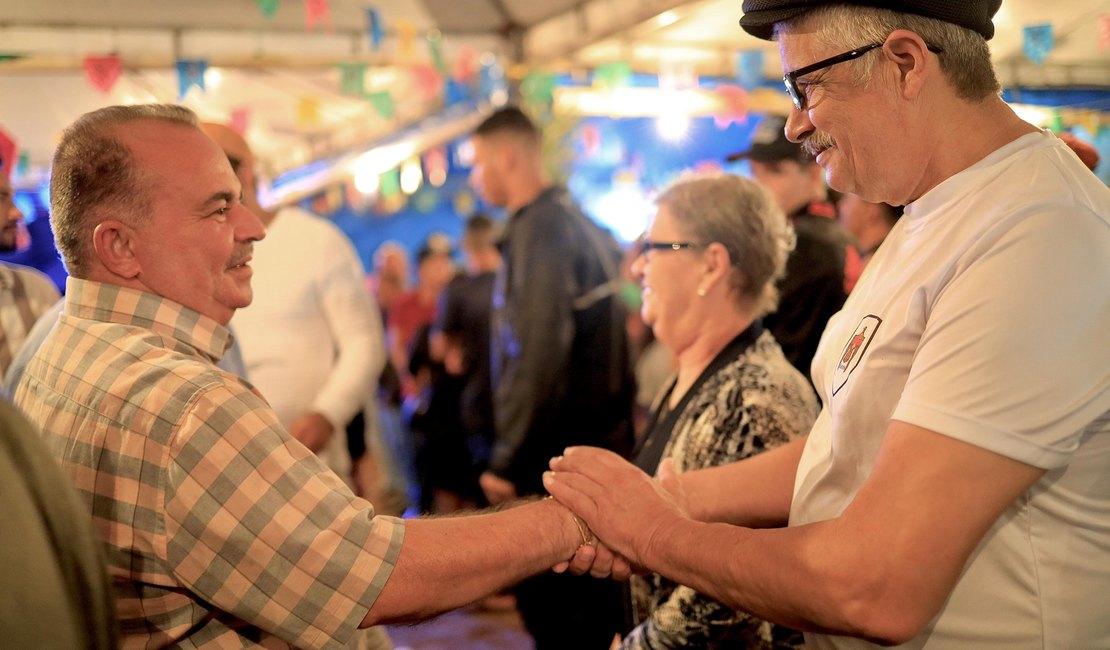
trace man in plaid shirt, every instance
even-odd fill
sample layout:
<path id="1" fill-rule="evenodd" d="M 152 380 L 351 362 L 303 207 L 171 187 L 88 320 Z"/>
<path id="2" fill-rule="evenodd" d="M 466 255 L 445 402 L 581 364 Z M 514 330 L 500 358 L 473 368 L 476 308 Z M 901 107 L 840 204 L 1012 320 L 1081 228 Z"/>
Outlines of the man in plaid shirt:
<path id="1" fill-rule="evenodd" d="M 248 383 L 214 366 L 231 342 L 225 326 L 236 309 L 251 303 L 251 245 L 265 235 L 261 222 L 240 203 L 241 187 L 221 149 L 197 128 L 196 116 L 180 106 L 108 107 L 83 116 L 65 132 L 55 156 L 51 181 L 52 226 L 70 274 L 63 317 L 28 367 L 15 402 L 42 428 L 47 444 L 82 496 L 108 554 L 124 647 L 273 647 L 336 648 L 350 645 L 359 627 L 424 617 L 465 604 L 574 557 L 573 570 L 607 571 L 611 556 L 578 547 L 592 535 L 561 506 L 547 499 L 510 510 L 449 519 L 404 521 L 377 515 L 312 453 L 289 435 L 263 399 Z"/>

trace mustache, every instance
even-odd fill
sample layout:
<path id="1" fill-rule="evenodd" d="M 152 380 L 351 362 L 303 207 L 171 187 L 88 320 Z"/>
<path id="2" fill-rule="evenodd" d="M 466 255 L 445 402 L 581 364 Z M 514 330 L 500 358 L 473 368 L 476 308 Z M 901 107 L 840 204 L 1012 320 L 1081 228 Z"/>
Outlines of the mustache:
<path id="1" fill-rule="evenodd" d="M 233 268 L 243 263 L 252 257 L 253 253 L 253 245 L 249 243 L 243 245 L 236 249 L 226 265 L 228 269 Z"/>
<path id="2" fill-rule="evenodd" d="M 828 134 L 821 132 L 815 132 L 802 141 L 802 146 L 806 153 L 815 158 L 821 152 L 825 150 L 836 146 L 835 140 Z"/>

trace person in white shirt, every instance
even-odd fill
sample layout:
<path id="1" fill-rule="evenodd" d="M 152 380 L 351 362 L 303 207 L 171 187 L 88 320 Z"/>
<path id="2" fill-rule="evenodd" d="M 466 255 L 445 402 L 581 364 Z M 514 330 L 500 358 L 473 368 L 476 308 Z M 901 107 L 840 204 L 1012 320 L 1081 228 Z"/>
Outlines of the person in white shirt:
<path id="1" fill-rule="evenodd" d="M 907 648 L 1110 648 L 1110 366 L 1110 192 L 1059 139 L 1021 120 L 1000 98 L 987 46 L 999 0 L 948 3 L 914 0 L 899 3 L 899 12 L 851 3 L 745 0 L 742 26 L 757 36 L 777 39 L 793 102 L 785 133 L 813 153 L 836 190 L 907 207 L 841 311 L 828 325 L 813 365 L 813 378 L 825 405 L 807 439 L 731 465 L 654 480 L 607 452 L 573 447 L 552 462 L 544 483 L 553 495 L 585 519 L 601 540 L 636 564 L 760 617 L 807 630 L 807 648 L 860 648 L 904 643 Z"/>
<path id="2" fill-rule="evenodd" d="M 266 228 L 266 238 L 255 246 L 252 262 L 254 299 L 250 306 L 237 311 L 232 322 L 239 339 L 248 375 L 295 438 L 320 455 L 337 475 L 352 483 L 351 462 L 345 436 L 345 425 L 370 402 L 385 359 L 382 325 L 377 306 L 364 287 L 364 270 L 350 241 L 335 225 L 295 207 L 266 211 L 258 203 L 253 154 L 245 140 L 226 125 L 204 124 L 204 131 L 222 147 L 242 183 L 244 204 L 259 216 Z M 369 417 L 366 426 L 372 426 L 376 418 Z"/>

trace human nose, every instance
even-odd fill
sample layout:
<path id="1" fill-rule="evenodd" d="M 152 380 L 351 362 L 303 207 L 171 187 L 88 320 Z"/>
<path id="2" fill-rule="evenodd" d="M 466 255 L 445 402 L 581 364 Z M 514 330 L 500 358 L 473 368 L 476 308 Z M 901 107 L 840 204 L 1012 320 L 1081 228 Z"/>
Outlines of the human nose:
<path id="1" fill-rule="evenodd" d="M 811 121 L 807 110 L 800 110 L 796 108 L 792 108 L 788 114 L 786 123 L 784 129 L 787 139 L 795 143 L 801 143 L 815 128 Z"/>
<path id="2" fill-rule="evenodd" d="M 633 276 L 634 279 L 638 281 L 642 279 L 644 274 L 644 270 L 647 260 L 645 253 L 641 250 L 638 250 L 636 256 L 633 260 L 630 266 L 630 272 Z"/>
<path id="3" fill-rule="evenodd" d="M 238 220 L 235 231 L 237 241 L 249 241 L 247 242 L 259 241 L 265 237 L 265 227 L 259 218 L 253 211 L 241 204 L 235 206 L 234 210 Z"/>

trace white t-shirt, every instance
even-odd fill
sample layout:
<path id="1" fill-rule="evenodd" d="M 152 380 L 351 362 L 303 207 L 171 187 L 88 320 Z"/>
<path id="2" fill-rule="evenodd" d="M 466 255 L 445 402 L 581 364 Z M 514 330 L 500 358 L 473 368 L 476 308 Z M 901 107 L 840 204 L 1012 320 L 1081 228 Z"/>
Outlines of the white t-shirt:
<path id="1" fill-rule="evenodd" d="M 320 412 L 336 427 L 327 446 L 319 454 L 348 483 L 350 463 L 344 427 L 369 400 L 384 362 L 384 343 L 379 309 L 365 287 L 361 262 L 347 237 L 333 224 L 297 208 L 283 208 L 269 225 L 265 238 L 254 245 L 252 268 L 253 301 L 249 307 L 238 310 L 231 321 L 242 351 L 249 381 L 259 389 L 285 427 L 309 411 Z"/>
<path id="2" fill-rule="evenodd" d="M 838 517 L 869 477 L 890 419 L 907 422 L 1049 471 L 1045 476 L 1005 512 L 981 543 L 944 608 L 926 632 L 905 646 L 915 648 L 1110 648 L 1110 192 L 1064 144 L 1047 132 L 1024 135 L 936 187 L 911 205 L 877 253 L 842 310 L 829 323 L 813 366 L 814 379 L 826 405 L 809 438 L 796 476 L 791 526 Z M 807 634 L 807 644 L 817 648 L 864 648 L 871 644 L 842 637 Z"/>

